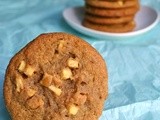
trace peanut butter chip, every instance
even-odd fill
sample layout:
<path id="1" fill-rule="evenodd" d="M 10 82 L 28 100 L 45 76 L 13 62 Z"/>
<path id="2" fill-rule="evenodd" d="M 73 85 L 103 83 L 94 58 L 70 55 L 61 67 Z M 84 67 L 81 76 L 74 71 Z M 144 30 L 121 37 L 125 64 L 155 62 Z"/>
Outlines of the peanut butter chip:
<path id="1" fill-rule="evenodd" d="M 42 80 L 40 82 L 43 86 L 48 87 L 50 86 L 52 82 L 52 77 L 53 79 L 52 75 L 50 75 L 46 73 L 43 75 L 43 76 Z"/>
<path id="2" fill-rule="evenodd" d="M 35 96 L 32 97 L 32 98 L 27 101 L 27 105 L 32 109 L 35 109 L 44 105 L 44 100 L 43 102 L 42 98 Z"/>

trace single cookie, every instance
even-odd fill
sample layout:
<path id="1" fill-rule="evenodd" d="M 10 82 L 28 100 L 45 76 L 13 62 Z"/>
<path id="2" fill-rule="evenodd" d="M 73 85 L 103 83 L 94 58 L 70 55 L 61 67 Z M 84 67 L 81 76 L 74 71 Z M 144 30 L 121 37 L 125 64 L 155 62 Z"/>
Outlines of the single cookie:
<path id="1" fill-rule="evenodd" d="M 43 34 L 39 36 L 16 54 L 11 60 L 8 66 L 5 77 L 4 88 L 4 95 L 6 106 L 13 120 L 97 120 L 102 112 L 104 102 L 107 96 L 107 78 L 108 80 L 107 73 L 105 62 L 98 52 L 90 45 L 86 42 L 75 36 L 69 34 L 63 33 L 52 33 L 48 34 Z"/>
<path id="2" fill-rule="evenodd" d="M 133 21 L 128 23 L 120 24 L 115 24 L 117 25 L 114 24 L 110 25 L 96 24 L 89 21 L 88 20 L 84 20 L 82 24 L 84 26 L 95 30 L 107 32 L 120 33 L 132 31 L 135 27 L 135 23 Z"/>
<path id="3" fill-rule="evenodd" d="M 85 3 L 89 5 L 94 7 L 105 8 L 124 8 L 136 6 L 138 4 L 138 0 L 134 0 L 128 1 L 129 0 L 125 1 L 119 0 L 115 1 L 111 1 L 107 0 L 109 1 L 105 0 L 85 0 Z"/>
<path id="4" fill-rule="evenodd" d="M 119 17 L 133 15 L 139 10 L 139 7 L 137 6 L 125 8 L 117 9 L 112 9 L 100 8 L 94 7 L 87 5 L 86 5 L 85 9 L 86 13 L 88 13 L 94 15 L 102 16 L 107 17 Z"/>
<path id="5" fill-rule="evenodd" d="M 124 23 L 128 22 L 133 21 L 134 17 L 134 15 L 119 17 L 103 17 L 89 14 L 85 14 L 85 17 L 84 18 L 89 21 L 94 23 L 103 24 L 117 24 Z"/>

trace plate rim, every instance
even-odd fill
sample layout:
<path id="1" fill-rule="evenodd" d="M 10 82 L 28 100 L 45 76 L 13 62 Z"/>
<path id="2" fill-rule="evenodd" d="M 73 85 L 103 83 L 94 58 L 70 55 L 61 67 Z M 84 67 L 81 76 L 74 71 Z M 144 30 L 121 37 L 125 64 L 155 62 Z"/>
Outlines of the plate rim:
<path id="1" fill-rule="evenodd" d="M 99 35 L 102 37 L 98 37 L 99 38 L 114 37 L 114 38 L 119 37 L 125 38 L 126 37 L 131 37 L 139 35 L 145 33 L 150 30 L 156 26 L 156 24 L 158 24 L 160 20 L 160 14 L 159 16 L 158 11 L 149 6 L 143 5 L 140 6 L 142 7 L 146 7 L 152 10 L 156 13 L 156 19 L 148 26 L 142 29 L 135 31 L 124 33 L 117 33 L 105 32 L 99 31 L 92 29 L 82 26 L 82 24 L 78 24 L 67 18 L 67 14 L 66 13 L 71 10 L 74 11 L 76 10 L 74 9 L 84 9 L 84 6 L 80 6 L 72 7 L 64 9 L 63 13 L 63 17 L 68 24 L 74 29 L 81 33 L 86 35 L 91 36 L 90 34 L 94 34 L 96 33 L 96 36 L 95 35 L 91 37 L 96 37 L 97 39 L 97 36 Z M 89 33 L 89 34 L 84 33 L 86 32 Z M 78 21 L 82 22 L 81 20 Z M 78 17 L 77 15 L 76 17 Z M 79 28 L 81 29 L 78 29 Z"/>

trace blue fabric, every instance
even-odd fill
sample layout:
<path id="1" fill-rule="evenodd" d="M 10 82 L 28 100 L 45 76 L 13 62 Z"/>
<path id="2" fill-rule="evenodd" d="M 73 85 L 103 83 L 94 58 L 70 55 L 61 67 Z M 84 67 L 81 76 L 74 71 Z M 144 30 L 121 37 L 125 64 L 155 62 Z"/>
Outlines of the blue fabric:
<path id="1" fill-rule="evenodd" d="M 101 53 L 107 63 L 109 75 L 109 96 L 105 103 L 104 111 L 99 120 L 159 120 L 160 118 L 160 51 L 160 23 L 153 29 L 147 33 L 134 38 L 131 38 L 127 40 L 120 40 L 122 41 L 106 39 L 106 40 L 93 38 L 82 34 L 77 32 L 67 25 L 62 16 L 62 11 L 66 8 L 76 6 L 82 6 L 85 1 L 79 0 L 13 0 L 0 0 L 0 120 L 9 120 L 10 118 L 8 113 L 5 107 L 3 97 L 3 84 L 5 71 L 9 61 L 12 56 L 30 41 L 37 36 L 42 33 L 47 32 L 66 32 L 74 34 L 86 40 Z M 160 0 L 141 0 L 141 4 L 148 5 L 160 11 Z"/>

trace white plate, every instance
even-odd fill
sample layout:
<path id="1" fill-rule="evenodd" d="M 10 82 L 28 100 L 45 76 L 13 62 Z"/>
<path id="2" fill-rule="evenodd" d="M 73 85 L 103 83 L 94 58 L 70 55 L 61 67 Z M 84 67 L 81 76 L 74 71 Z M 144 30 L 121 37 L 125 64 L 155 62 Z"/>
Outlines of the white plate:
<path id="1" fill-rule="evenodd" d="M 106 38 L 104 39 L 111 38 L 118 38 L 118 39 L 122 38 L 126 38 L 135 36 L 146 32 L 152 29 L 159 21 L 158 13 L 153 9 L 147 6 L 141 6 L 140 10 L 136 15 L 135 19 L 136 23 L 136 27 L 132 32 L 122 33 L 115 33 L 103 32 L 91 29 L 85 27 L 81 24 L 84 17 L 84 8 L 82 7 L 77 7 L 65 9 L 63 13 L 63 16 L 65 20 L 71 27 L 80 32 L 87 35 L 99 38 Z"/>

